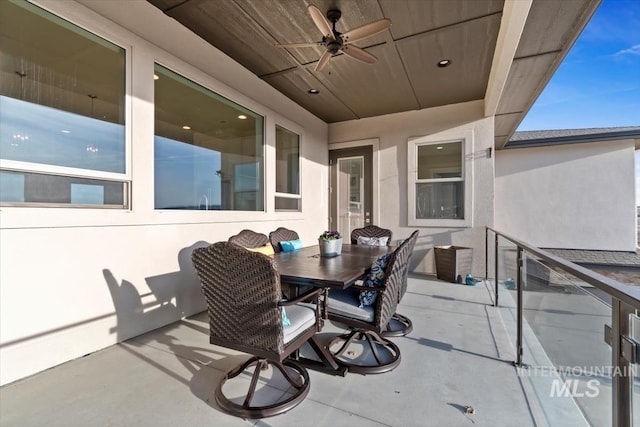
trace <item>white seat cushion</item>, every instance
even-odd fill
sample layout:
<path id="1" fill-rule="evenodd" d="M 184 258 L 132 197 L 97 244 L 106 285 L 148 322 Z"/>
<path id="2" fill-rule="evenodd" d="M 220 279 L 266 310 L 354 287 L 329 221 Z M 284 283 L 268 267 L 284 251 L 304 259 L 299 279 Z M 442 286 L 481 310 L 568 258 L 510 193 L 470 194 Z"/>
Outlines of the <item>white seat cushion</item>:
<path id="1" fill-rule="evenodd" d="M 359 295 L 360 291 L 347 289 L 345 290 L 339 290 L 331 289 L 329 292 L 329 296 L 327 306 L 328 311 L 335 314 L 369 322 L 374 322 L 374 310 L 373 306 L 365 306 L 360 309 Z"/>
<path id="2" fill-rule="evenodd" d="M 295 338 L 301 333 L 314 325 L 316 321 L 315 312 L 315 305 L 301 303 L 286 307 L 286 313 L 291 325 L 283 326 L 283 338 L 285 344 Z"/>
<path id="3" fill-rule="evenodd" d="M 389 238 L 387 236 L 383 237 L 369 237 L 359 236 L 357 239 L 357 244 L 359 245 L 376 246 L 386 246 Z"/>

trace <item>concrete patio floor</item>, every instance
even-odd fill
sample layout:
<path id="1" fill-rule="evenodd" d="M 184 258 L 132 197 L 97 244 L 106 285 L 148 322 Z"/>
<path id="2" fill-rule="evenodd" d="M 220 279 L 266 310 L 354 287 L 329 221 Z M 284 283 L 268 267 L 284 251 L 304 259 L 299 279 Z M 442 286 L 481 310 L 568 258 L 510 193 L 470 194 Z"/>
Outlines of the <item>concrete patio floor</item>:
<path id="1" fill-rule="evenodd" d="M 402 352 L 402 364 L 392 372 L 376 375 L 347 374 L 344 378 L 310 370 L 311 391 L 302 404 L 285 414 L 261 420 L 244 420 L 221 413 L 215 402 L 214 389 L 224 373 L 246 359 L 247 355 L 209 344 L 207 315 L 202 313 L 0 388 L 0 426 L 359 426 L 530 426 L 547 424 L 540 421 L 532 394 L 513 365 L 514 349 L 505 329 L 499 310 L 492 306 L 490 287 L 481 283 L 474 287 L 442 282 L 428 276 L 412 276 L 405 296 L 398 311 L 413 320 L 414 330 L 408 336 L 394 339 Z M 327 323 L 321 334 L 323 342 L 342 330 L 339 325 Z M 467 405 L 475 409 L 473 416 L 465 413 Z"/>

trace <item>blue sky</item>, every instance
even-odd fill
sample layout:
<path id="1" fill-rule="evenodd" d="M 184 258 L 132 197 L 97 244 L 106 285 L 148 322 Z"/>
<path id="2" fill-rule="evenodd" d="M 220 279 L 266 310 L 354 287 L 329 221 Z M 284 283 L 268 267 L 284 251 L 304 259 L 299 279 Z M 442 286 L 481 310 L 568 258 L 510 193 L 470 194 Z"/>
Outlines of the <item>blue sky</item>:
<path id="1" fill-rule="evenodd" d="M 518 130 L 537 130 L 634 126 L 640 126 L 640 0 L 603 0 L 601 4 L 580 36 L 552 78 L 519 126 Z M 636 151 L 636 205 L 640 207 L 640 151 Z"/>
<path id="2" fill-rule="evenodd" d="M 519 126 L 518 130 L 538 130 L 630 126 L 640 126 L 640 0 L 604 0 L 542 93 Z"/>

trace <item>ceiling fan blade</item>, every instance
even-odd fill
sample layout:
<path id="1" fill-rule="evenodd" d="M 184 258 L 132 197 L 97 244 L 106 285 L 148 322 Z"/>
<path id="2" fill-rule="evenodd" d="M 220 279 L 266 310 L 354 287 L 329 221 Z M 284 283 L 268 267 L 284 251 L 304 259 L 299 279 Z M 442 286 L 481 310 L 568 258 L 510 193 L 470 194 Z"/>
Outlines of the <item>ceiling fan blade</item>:
<path id="1" fill-rule="evenodd" d="M 312 19 L 317 27 L 326 38 L 331 40 L 335 40 L 332 28 L 330 24 L 327 20 L 324 15 L 317 7 L 313 5 L 308 5 L 308 11 Z"/>
<path id="2" fill-rule="evenodd" d="M 312 47 L 323 46 L 325 45 L 321 42 L 314 42 L 310 43 L 302 43 L 284 44 L 280 44 L 274 45 L 275 47 L 282 48 L 301 48 Z"/>
<path id="3" fill-rule="evenodd" d="M 314 71 L 321 71 L 326 65 L 329 61 L 331 59 L 332 55 L 329 51 L 326 51 L 320 58 L 314 69 Z"/>
<path id="4" fill-rule="evenodd" d="M 352 43 L 363 39 L 379 33 L 391 27 L 391 21 L 388 19 L 382 19 L 361 26 L 342 33 L 341 37 L 345 43 Z"/>
<path id="5" fill-rule="evenodd" d="M 345 54 L 355 59 L 365 63 L 372 64 L 376 62 L 377 58 L 373 55 L 369 53 L 362 49 L 352 45 L 346 45 L 340 50 Z"/>

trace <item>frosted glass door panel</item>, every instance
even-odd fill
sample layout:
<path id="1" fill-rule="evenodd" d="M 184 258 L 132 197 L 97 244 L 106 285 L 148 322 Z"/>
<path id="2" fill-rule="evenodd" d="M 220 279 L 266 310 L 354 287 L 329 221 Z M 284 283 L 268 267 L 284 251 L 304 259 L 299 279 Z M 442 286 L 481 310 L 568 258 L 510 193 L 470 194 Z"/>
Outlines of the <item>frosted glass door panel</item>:
<path id="1" fill-rule="evenodd" d="M 364 157 L 353 157 L 351 158 L 342 158 L 338 159 L 337 195 L 338 223 L 338 231 L 348 240 L 352 229 L 364 227 Z"/>

